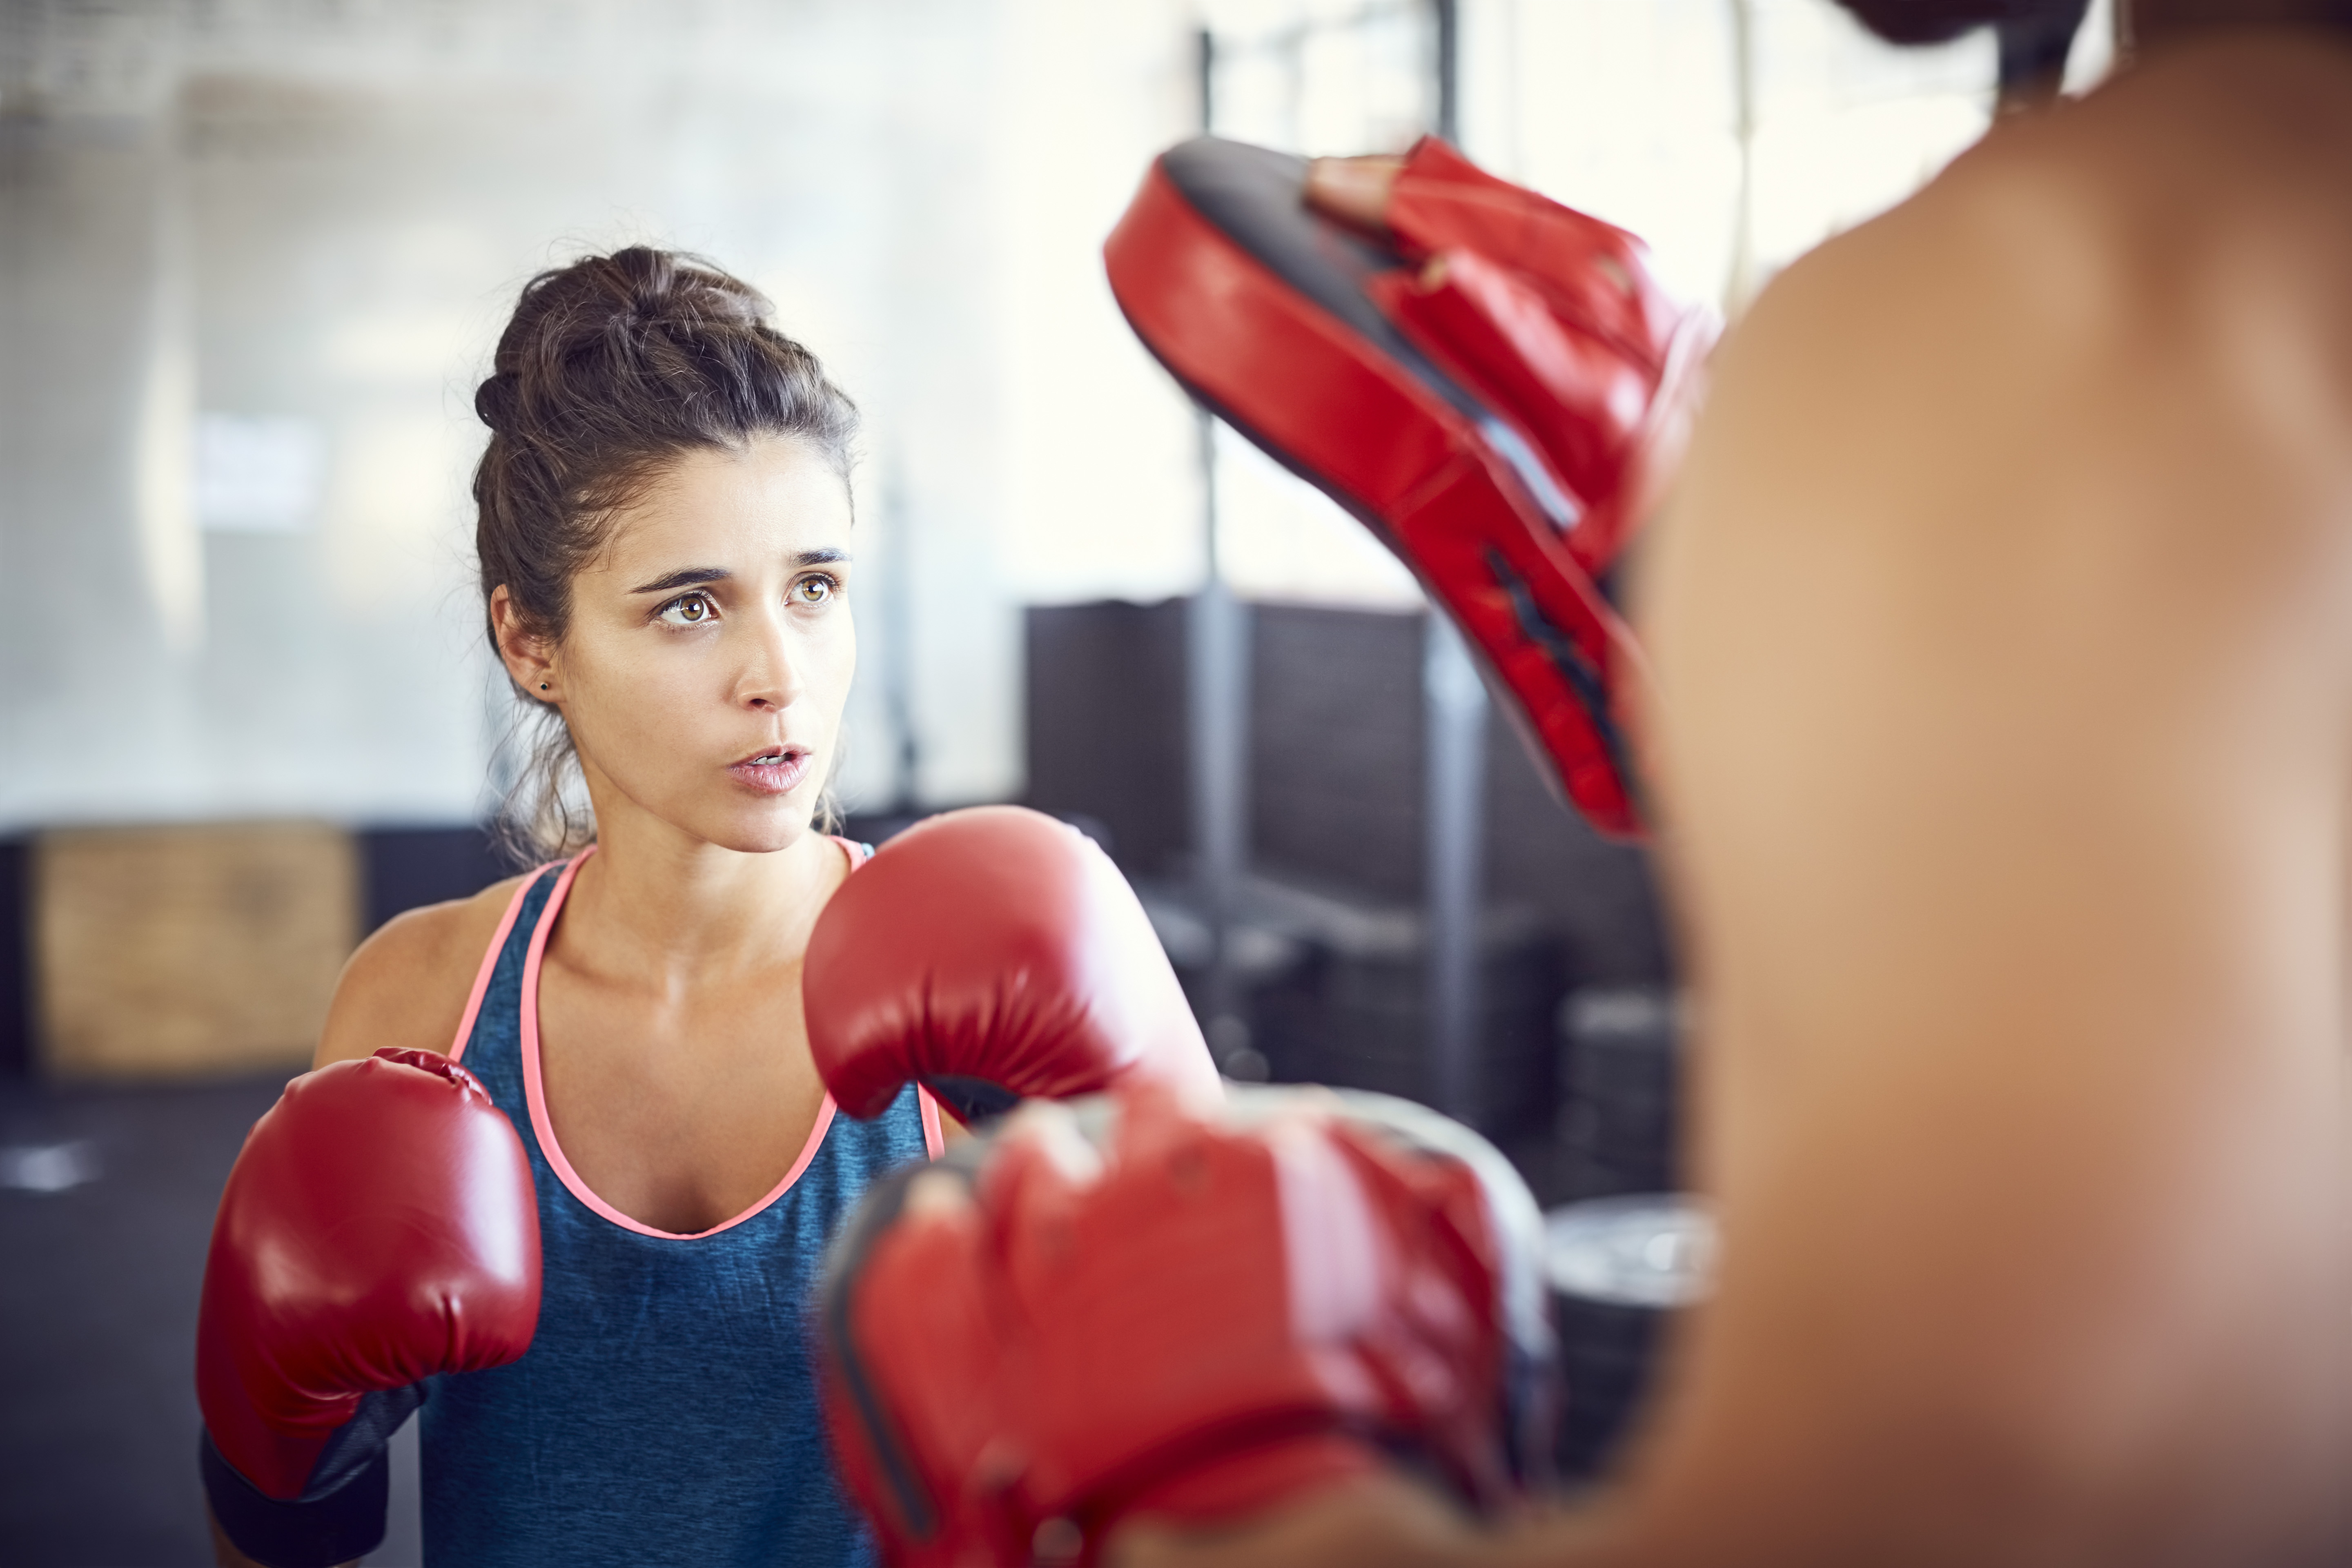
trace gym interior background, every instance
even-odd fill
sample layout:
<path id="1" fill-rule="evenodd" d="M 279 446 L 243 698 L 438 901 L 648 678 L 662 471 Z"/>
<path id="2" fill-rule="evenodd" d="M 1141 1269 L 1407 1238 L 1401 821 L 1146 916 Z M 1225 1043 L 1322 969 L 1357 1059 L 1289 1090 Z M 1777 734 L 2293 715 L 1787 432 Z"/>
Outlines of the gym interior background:
<path id="1" fill-rule="evenodd" d="M 1906 195 L 1986 128 L 1996 71 L 1990 37 L 1897 55 L 1816 0 L 0 0 L 0 1557 L 17 1564 L 205 1562 L 190 1369 L 194 1294 L 215 1197 L 244 1131 L 306 1058 L 338 965 L 375 924 L 504 874 L 480 826 L 509 773 L 510 697 L 484 647 L 469 566 L 470 392 L 520 281 L 581 252 L 640 239 L 701 251 L 761 286 L 866 411 L 857 486 L 862 665 L 838 793 L 865 838 L 955 804 L 1024 800 L 1095 833 L 1139 886 L 1228 1072 L 1373 1086 L 1432 1100 L 1495 1134 L 1547 1203 L 1672 1188 L 1677 1019 L 1672 948 L 1643 853 L 1597 839 L 1553 800 L 1408 577 L 1349 519 L 1187 405 L 1121 323 L 1097 252 L 1154 152 L 1200 130 L 1310 153 L 1395 149 L 1443 129 L 1489 167 L 1644 235 L 1668 282 L 1733 314 L 1790 257 Z M 1598 1328 L 1581 1387 L 1623 1396 L 1649 1314 Z M 2068 64 L 2077 83 L 2105 68 L 2102 5 Z M 412 1506 L 373 1562 L 415 1563 Z"/>

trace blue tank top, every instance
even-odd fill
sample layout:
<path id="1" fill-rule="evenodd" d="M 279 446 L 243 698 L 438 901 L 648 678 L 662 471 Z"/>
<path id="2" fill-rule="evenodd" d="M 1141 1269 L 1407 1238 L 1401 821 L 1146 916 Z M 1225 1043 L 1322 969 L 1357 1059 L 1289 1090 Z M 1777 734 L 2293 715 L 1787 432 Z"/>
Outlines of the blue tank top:
<path id="1" fill-rule="evenodd" d="M 937 1110 L 911 1088 L 883 1116 L 864 1124 L 837 1115 L 828 1096 L 806 1145 L 778 1187 L 745 1214 L 698 1236 L 658 1232 L 611 1209 L 578 1179 L 551 1131 L 539 1075 L 537 991 L 541 955 L 582 858 L 541 869 L 520 889 L 487 954 L 453 1050 L 515 1123 L 536 1184 L 545 1279 L 541 1314 L 529 1352 L 507 1367 L 433 1378 L 421 1415 L 422 1519 L 425 1563 L 476 1568 L 640 1568 L 679 1563 L 704 1568 L 871 1563 L 874 1549 L 832 1473 L 818 1400 L 810 1301 L 828 1238 L 880 1172 L 938 1149 Z"/>

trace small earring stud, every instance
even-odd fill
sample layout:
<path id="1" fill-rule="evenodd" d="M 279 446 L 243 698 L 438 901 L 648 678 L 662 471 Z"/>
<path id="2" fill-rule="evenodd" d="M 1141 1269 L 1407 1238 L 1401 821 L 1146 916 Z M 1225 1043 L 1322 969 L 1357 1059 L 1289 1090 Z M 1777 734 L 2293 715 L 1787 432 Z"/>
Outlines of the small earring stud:
<path id="1" fill-rule="evenodd" d="M 540 689 L 544 690 L 549 689 L 549 683 L 542 681 L 540 685 Z"/>

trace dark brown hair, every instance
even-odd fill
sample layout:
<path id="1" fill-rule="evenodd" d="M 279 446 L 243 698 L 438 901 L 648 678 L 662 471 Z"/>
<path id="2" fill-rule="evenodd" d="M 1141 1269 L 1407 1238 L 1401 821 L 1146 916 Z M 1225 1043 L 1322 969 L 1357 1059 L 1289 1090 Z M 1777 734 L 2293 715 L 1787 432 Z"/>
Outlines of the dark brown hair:
<path id="1" fill-rule="evenodd" d="M 613 517 L 665 464 L 693 449 L 739 449 L 761 435 L 806 439 L 847 479 L 857 418 L 854 404 L 828 380 L 814 353 L 773 328 L 770 301 L 755 289 L 697 258 L 636 246 L 541 273 L 526 284 L 474 404 L 491 436 L 474 476 L 479 582 L 487 616 L 492 592 L 503 584 L 523 626 L 535 635 L 559 640 L 570 624 L 572 578 L 606 542 Z M 530 861 L 573 852 L 594 839 L 593 821 L 576 794 L 577 754 L 559 712 L 517 687 L 523 706 L 511 743 L 522 751 L 521 765 L 501 809 L 498 830 L 509 851 Z"/>

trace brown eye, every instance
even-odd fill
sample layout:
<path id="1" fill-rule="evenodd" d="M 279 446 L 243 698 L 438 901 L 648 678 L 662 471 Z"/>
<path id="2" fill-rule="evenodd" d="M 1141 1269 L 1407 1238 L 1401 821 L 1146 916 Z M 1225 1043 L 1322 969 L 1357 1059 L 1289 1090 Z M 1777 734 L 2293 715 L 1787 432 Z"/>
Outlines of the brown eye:
<path id="1" fill-rule="evenodd" d="M 814 576 L 802 580 L 794 585 L 793 593 L 800 602 L 809 605 L 818 605 L 828 601 L 835 592 L 836 585 L 833 579 L 822 576 Z"/>
<path id="2" fill-rule="evenodd" d="M 716 605 L 705 595 L 697 594 L 683 596 L 666 605 L 658 613 L 657 618 L 667 624 L 678 626 L 694 626 L 706 624 L 716 618 Z"/>

